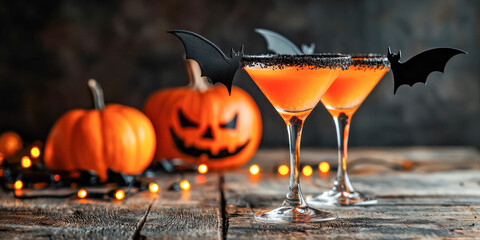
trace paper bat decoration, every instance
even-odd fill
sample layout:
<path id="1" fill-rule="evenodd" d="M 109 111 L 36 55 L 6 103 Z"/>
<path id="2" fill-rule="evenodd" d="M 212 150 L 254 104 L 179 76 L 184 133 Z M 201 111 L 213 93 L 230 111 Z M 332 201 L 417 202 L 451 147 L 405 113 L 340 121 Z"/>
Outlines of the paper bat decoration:
<path id="1" fill-rule="evenodd" d="M 281 35 L 275 32 L 269 30 L 257 28 L 255 31 L 264 37 L 267 43 L 267 49 L 277 54 L 299 55 L 300 54 L 313 54 L 315 49 L 315 44 L 313 43 L 309 46 L 302 44 L 302 51 L 293 43 L 289 40 Z"/>
<path id="2" fill-rule="evenodd" d="M 400 49 L 397 54 L 392 53 L 389 46 L 387 56 L 390 63 L 394 78 L 394 95 L 399 87 L 404 84 L 412 86 L 418 82 L 426 83 L 427 78 L 431 72 L 435 71 L 444 72 L 444 69 L 448 61 L 454 56 L 458 54 L 467 54 L 465 51 L 451 48 L 436 48 L 425 51 L 416 55 L 404 63 L 399 62 L 401 55 Z"/>
<path id="3" fill-rule="evenodd" d="M 214 84 L 218 82 L 224 84 L 227 88 L 230 95 L 234 76 L 239 67 L 240 61 L 244 54 L 244 47 L 242 44 L 240 51 L 236 53 L 232 47 L 229 59 L 214 43 L 196 33 L 184 30 L 172 30 L 167 32 L 177 36 L 182 42 L 185 48 L 186 56 L 187 59 L 192 59 L 198 63 L 202 72 L 202 76 L 207 76 Z"/>

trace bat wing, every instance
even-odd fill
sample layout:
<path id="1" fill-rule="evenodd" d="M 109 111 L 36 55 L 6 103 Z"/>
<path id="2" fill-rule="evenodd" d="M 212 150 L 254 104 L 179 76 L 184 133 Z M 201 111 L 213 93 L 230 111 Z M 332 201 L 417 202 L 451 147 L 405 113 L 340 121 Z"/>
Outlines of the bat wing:
<path id="1" fill-rule="evenodd" d="M 395 87 L 395 91 L 402 85 L 406 84 L 412 86 L 418 82 L 426 83 L 427 78 L 429 74 L 435 71 L 444 72 L 445 67 L 448 61 L 454 56 L 458 54 L 465 54 L 467 53 L 459 49 L 447 48 L 436 48 L 434 49 L 428 50 L 416 55 L 403 64 L 402 62 L 400 67 L 396 69 L 392 65 L 392 70 L 394 75 Z"/>
<path id="2" fill-rule="evenodd" d="M 264 37 L 267 43 L 267 49 L 277 54 L 284 54 L 295 55 L 302 54 L 302 51 L 294 44 L 291 41 L 279 34 L 269 30 L 256 28 L 255 31 Z"/>
<path id="3" fill-rule="evenodd" d="M 307 44 L 302 44 L 302 49 L 303 53 L 309 55 L 314 54 L 315 50 L 315 44 L 313 43 L 309 46 L 305 45 Z"/>
<path id="4" fill-rule="evenodd" d="M 192 32 L 183 30 L 173 30 L 168 32 L 178 37 L 183 43 L 185 50 L 187 59 L 192 59 L 198 63 L 202 72 L 202 76 L 208 77 L 214 84 L 219 82 L 225 85 L 230 94 L 234 75 L 239 65 L 239 58 L 236 64 L 229 58 L 212 42 L 202 36 Z"/>

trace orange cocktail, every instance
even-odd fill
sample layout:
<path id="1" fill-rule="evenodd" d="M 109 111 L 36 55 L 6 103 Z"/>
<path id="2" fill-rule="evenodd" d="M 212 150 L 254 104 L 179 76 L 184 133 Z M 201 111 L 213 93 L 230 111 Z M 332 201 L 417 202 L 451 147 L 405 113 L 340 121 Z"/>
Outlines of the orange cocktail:
<path id="1" fill-rule="evenodd" d="M 259 66 L 244 68 L 261 90 L 276 109 L 287 121 L 290 115 L 298 115 L 301 113 L 308 114 L 315 107 L 326 91 L 342 70 L 339 68 L 332 70 L 327 68 L 313 69 L 298 66 L 284 67 L 283 69 L 263 68 Z"/>
<path id="2" fill-rule="evenodd" d="M 300 188 L 299 174 L 300 170 L 300 139 L 304 121 L 312 110 L 318 103 L 328 88 L 343 69 L 347 69 L 352 62 L 350 57 L 339 55 L 265 55 L 261 56 L 243 56 L 242 61 L 242 66 L 286 122 L 289 134 L 290 150 L 290 187 L 282 206 L 272 210 L 261 211 L 255 214 L 255 218 L 260 221 L 269 222 L 292 223 L 315 222 L 331 220 L 336 218 L 334 214 L 312 208 L 307 205 Z"/>
<path id="3" fill-rule="evenodd" d="M 338 142 L 338 165 L 337 176 L 331 189 L 318 196 L 308 199 L 308 203 L 316 206 L 325 205 L 361 205 L 374 204 L 378 201 L 372 196 L 367 195 L 357 191 L 353 187 L 350 182 L 347 171 L 347 154 L 348 136 L 351 118 L 355 112 L 384 75 L 389 70 L 389 64 L 388 60 L 385 56 L 375 55 L 370 55 L 358 56 L 352 55 L 353 64 L 346 70 L 341 73 L 324 95 L 321 100 L 324 105 L 333 117 L 336 126 Z"/>
<path id="4" fill-rule="evenodd" d="M 322 103 L 333 116 L 338 116 L 341 112 L 345 112 L 351 116 L 358 108 L 388 70 L 388 66 L 378 67 L 372 67 L 368 68 L 360 66 L 355 66 L 351 65 L 349 69 L 342 72 L 321 99 Z"/>

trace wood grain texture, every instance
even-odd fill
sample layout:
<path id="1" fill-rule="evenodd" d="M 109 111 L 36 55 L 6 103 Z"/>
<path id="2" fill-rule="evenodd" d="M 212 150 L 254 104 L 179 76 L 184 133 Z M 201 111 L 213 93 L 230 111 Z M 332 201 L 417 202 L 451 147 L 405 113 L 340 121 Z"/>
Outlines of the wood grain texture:
<path id="1" fill-rule="evenodd" d="M 163 175 L 155 178 L 161 189 L 160 193 L 152 195 L 148 192 L 142 192 L 132 196 L 120 202 L 85 199 L 79 200 L 74 197 L 66 199 L 52 199 L 46 198 L 22 200 L 13 198 L 12 193 L 0 192 L 0 238 L 63 239 L 107 239 L 158 238 L 176 238 L 181 237 L 210 239 L 219 237 L 221 222 L 219 215 L 220 207 L 217 174 L 210 174 L 206 176 L 198 176 L 194 174 L 185 174 L 185 178 L 191 182 L 192 191 L 169 191 L 168 189 L 172 184 L 182 179 L 179 175 Z M 150 205 L 150 211 L 146 214 Z"/>
<path id="2" fill-rule="evenodd" d="M 457 169 L 480 169 L 480 155 L 477 149 L 472 147 L 379 147 L 375 148 L 349 148 L 347 163 L 350 173 L 366 174 L 369 173 L 385 173 L 395 171 L 426 172 L 432 172 L 447 171 Z M 266 172 L 276 172 L 275 167 L 281 164 L 289 164 L 289 155 L 287 147 L 278 149 L 267 149 L 258 151 L 250 163 L 255 163 L 261 165 Z M 310 149 L 306 148 L 301 150 L 301 165 L 309 164 L 316 167 L 320 162 L 324 161 L 333 166 L 337 166 L 337 151 L 333 149 Z M 404 164 L 409 164 L 409 169 L 405 168 Z"/>
<path id="3" fill-rule="evenodd" d="M 1 197 L 0 218 L 0 228 L 2 232 L 2 238 L 29 238 L 33 239 L 44 238 L 67 239 L 101 239 L 106 236 L 117 239 L 129 239 L 134 233 L 135 227 L 148 205 L 148 201 L 144 204 L 129 204 L 128 201 L 116 203 L 111 203 L 87 200 L 65 199 L 44 199 L 22 200 L 13 199 L 12 196 Z"/>
<path id="4" fill-rule="evenodd" d="M 178 192 L 166 191 L 162 191 L 159 197 L 153 205 L 144 226 L 141 231 L 141 235 L 149 239 L 221 239 L 222 235 L 221 201 L 219 187 L 219 175 L 215 173 L 204 175 L 187 174 L 186 178 L 191 184 L 191 191 L 182 191 Z M 161 188 L 166 190 L 166 187 Z"/>
<path id="5" fill-rule="evenodd" d="M 337 214 L 338 220 L 330 222 L 315 224 L 278 225 L 260 223 L 254 220 L 253 215 L 256 211 L 274 208 L 281 205 L 288 187 L 288 179 L 279 180 L 278 176 L 271 174 L 264 174 L 257 182 L 246 185 L 244 181 L 253 181 L 243 174 L 229 175 L 225 180 L 225 192 L 229 225 L 227 238 L 238 239 L 294 238 L 298 239 L 319 238 L 346 239 L 400 239 L 423 238 L 447 238 L 451 237 L 472 238 L 480 236 L 480 183 L 480 175 L 478 171 L 458 171 L 443 173 L 374 175 L 362 176 L 356 176 L 352 178 L 354 185 L 360 189 L 375 193 L 380 198 L 378 205 L 365 207 L 329 207 L 321 208 Z M 318 187 L 317 182 L 322 181 L 324 185 L 328 186 L 327 182 L 331 183 L 332 179 L 321 180 L 310 178 L 302 181 L 302 189 L 307 195 L 322 192 L 327 187 Z M 458 182 L 465 182 L 462 187 Z"/>
<path id="6" fill-rule="evenodd" d="M 317 224 L 278 225 L 272 224 L 264 224 L 257 222 L 253 219 L 253 213 L 258 210 L 273 207 L 278 205 L 265 206 L 258 208 L 243 208 L 230 205 L 227 209 L 230 218 L 229 225 L 228 238 L 235 239 L 263 239 L 288 238 L 305 239 L 314 238 L 319 239 L 323 238 L 334 239 L 401 239 L 424 238 L 450 238 L 454 237 L 465 238 L 475 238 L 480 234 L 478 209 L 480 209 L 478 202 L 474 204 L 469 202 L 467 206 L 455 206 L 439 204 L 437 200 L 434 205 L 429 206 L 424 204 L 394 205 L 370 207 L 328 208 L 328 210 L 335 212 L 339 218 L 335 221 Z M 250 199 L 261 202 L 269 199 L 262 198 Z"/>
<path id="7" fill-rule="evenodd" d="M 365 207 L 329 207 L 325 209 L 336 213 L 339 218 L 335 221 L 317 224 L 276 225 L 256 222 L 252 215 L 257 211 L 280 206 L 288 187 L 288 178 L 276 175 L 276 166 L 289 162 L 286 150 L 260 150 L 251 162 L 259 164 L 262 170 L 260 176 L 253 177 L 248 174 L 248 166 L 232 172 L 201 175 L 186 173 L 184 177 L 191 182 L 191 191 L 168 191 L 169 186 L 182 179 L 181 175 L 159 175 L 153 180 L 160 185 L 161 190 L 157 195 L 146 192 L 138 193 L 120 202 L 100 200 L 79 200 L 74 197 L 66 199 L 15 199 L 11 193 L 0 192 L 0 239 L 204 239 L 283 239 L 287 238 L 302 239 L 320 238 L 339 239 L 401 239 L 424 238 L 480 238 L 480 155 L 476 149 L 460 147 L 450 148 L 404 148 L 352 149 L 349 163 L 356 163 L 349 169 L 353 184 L 359 190 L 374 193 L 379 199 L 378 205 Z M 303 192 L 308 196 L 322 192 L 331 186 L 335 173 L 324 176 L 315 171 L 314 176 L 301 178 Z M 314 150 L 308 149 L 302 152 L 302 163 L 313 165 L 325 160 L 335 165 L 336 150 Z M 407 169 L 400 168 L 406 160 L 413 165 Z"/>

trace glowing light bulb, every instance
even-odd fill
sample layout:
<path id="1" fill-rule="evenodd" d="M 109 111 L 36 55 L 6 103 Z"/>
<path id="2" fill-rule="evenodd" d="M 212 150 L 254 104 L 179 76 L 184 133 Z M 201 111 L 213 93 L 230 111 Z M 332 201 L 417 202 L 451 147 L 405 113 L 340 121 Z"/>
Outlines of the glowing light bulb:
<path id="1" fill-rule="evenodd" d="M 306 176 L 307 176 L 307 177 L 312 175 L 313 171 L 312 167 L 308 165 L 306 165 L 302 170 L 303 175 Z"/>
<path id="2" fill-rule="evenodd" d="M 409 170 L 413 167 L 414 163 L 410 161 L 406 160 L 403 162 L 402 161 L 402 165 L 404 169 L 405 170 Z"/>
<path id="3" fill-rule="evenodd" d="M 125 197 L 125 192 L 122 190 L 120 189 L 116 191 L 114 196 L 116 196 L 114 197 L 118 200 L 123 200 Z"/>
<path id="4" fill-rule="evenodd" d="M 329 163 L 325 162 L 322 162 L 320 163 L 318 169 L 319 167 L 320 172 L 324 173 L 328 173 L 330 169 L 330 167 Z"/>
<path id="5" fill-rule="evenodd" d="M 200 166 L 199 164 L 198 171 L 199 173 L 204 174 L 208 172 L 208 166 L 205 164 L 201 164 Z"/>
<path id="6" fill-rule="evenodd" d="M 190 189 L 190 185 L 189 181 L 184 179 L 185 180 L 183 180 L 180 182 L 180 186 L 182 190 L 188 190 Z"/>
<path id="7" fill-rule="evenodd" d="M 23 182 L 20 180 L 16 180 L 18 181 L 15 181 L 14 185 L 14 189 L 17 190 L 21 190 L 23 187 Z"/>
<path id="8" fill-rule="evenodd" d="M 257 175 L 260 171 L 260 167 L 257 165 L 255 164 L 251 166 L 249 170 L 250 172 L 250 174 L 255 175 Z"/>
<path id="9" fill-rule="evenodd" d="M 60 182 L 60 175 L 56 174 L 54 176 L 54 180 L 58 182 L 59 180 Z"/>
<path id="10" fill-rule="evenodd" d="M 23 191 L 21 190 L 15 190 L 14 194 L 16 195 L 14 196 L 21 197 L 23 195 Z"/>
<path id="11" fill-rule="evenodd" d="M 30 151 L 30 155 L 35 159 L 39 157 L 41 152 L 40 151 L 39 147 L 35 146 L 33 147 L 32 147 Z"/>
<path id="12" fill-rule="evenodd" d="M 158 184 L 154 183 L 150 183 L 149 185 L 149 189 L 150 193 L 158 193 L 160 189 Z"/>
<path id="13" fill-rule="evenodd" d="M 22 157 L 21 162 L 21 164 L 23 168 L 27 168 L 31 167 L 32 163 L 31 159 L 27 156 L 23 156 L 25 157 Z"/>
<path id="14" fill-rule="evenodd" d="M 82 199 L 86 198 L 88 194 L 86 190 L 84 189 L 80 189 L 77 193 L 78 198 Z"/>
<path id="15" fill-rule="evenodd" d="M 278 173 L 283 176 L 287 175 L 289 172 L 289 167 L 286 165 L 280 165 L 278 168 Z"/>

